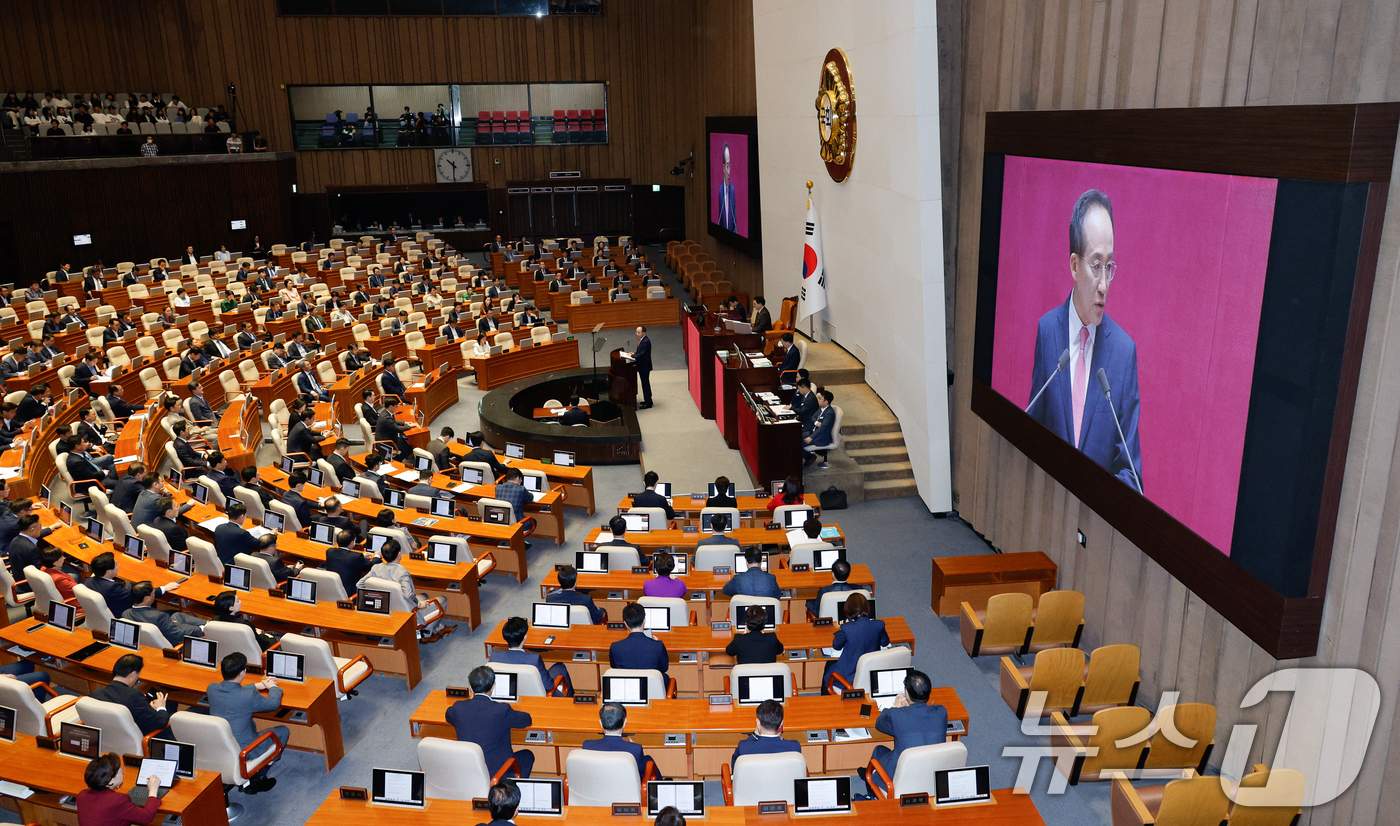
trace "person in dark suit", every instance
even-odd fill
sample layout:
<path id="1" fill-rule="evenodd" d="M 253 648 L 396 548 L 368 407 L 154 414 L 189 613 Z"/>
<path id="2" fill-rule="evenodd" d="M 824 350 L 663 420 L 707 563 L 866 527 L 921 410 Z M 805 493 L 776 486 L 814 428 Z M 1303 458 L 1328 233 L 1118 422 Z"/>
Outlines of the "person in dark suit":
<path id="1" fill-rule="evenodd" d="M 305 408 L 300 414 L 294 413 L 289 421 L 292 421 L 287 438 L 287 448 L 289 453 L 296 454 L 304 454 L 312 461 L 323 457 L 320 444 L 327 434 L 312 429 L 311 424 L 314 420 L 314 412 Z"/>
<path id="2" fill-rule="evenodd" d="M 29 421 L 40 418 L 47 410 L 51 397 L 47 382 L 39 382 L 30 387 L 29 391 L 18 404 L 15 417 L 16 427 L 22 428 Z"/>
<path id="3" fill-rule="evenodd" d="M 338 575 L 341 579 L 347 594 L 354 594 L 357 589 L 357 583 L 367 574 L 374 564 L 373 557 L 354 549 L 355 535 L 349 529 L 343 529 L 337 532 L 334 546 L 329 548 L 326 553 L 326 569 Z"/>
<path id="4" fill-rule="evenodd" d="M 487 798 L 491 820 L 485 824 L 477 824 L 477 826 L 514 826 L 513 820 L 521 800 L 521 795 L 518 785 L 508 779 L 490 787 Z"/>
<path id="5" fill-rule="evenodd" d="M 849 686 L 853 680 L 858 660 L 863 655 L 890 645 L 890 640 L 883 621 L 871 618 L 869 601 L 861 594 L 853 594 L 844 603 L 844 620 L 833 636 L 832 648 L 839 652 L 839 659 L 827 663 L 823 676 L 823 693 L 832 693 L 832 675 L 837 673 Z"/>
<path id="6" fill-rule="evenodd" d="M 96 351 L 90 351 L 84 355 L 83 359 L 75 369 L 71 378 L 72 383 L 82 389 L 88 396 L 92 396 L 91 383 L 94 378 L 100 374 L 100 353 Z"/>
<path id="7" fill-rule="evenodd" d="M 382 384 L 384 397 L 394 396 L 400 401 L 406 401 L 406 388 L 396 372 L 396 360 L 391 354 L 386 356 L 383 363 L 384 369 L 382 376 Z"/>
<path id="8" fill-rule="evenodd" d="M 192 245 L 186 247 L 185 251 L 181 257 L 181 265 L 189 264 L 198 265 L 199 259 L 194 251 L 194 247 Z"/>
<path id="9" fill-rule="evenodd" d="M 395 418 L 395 410 L 399 404 L 396 398 L 386 397 L 384 414 L 380 417 L 374 428 L 374 437 L 376 441 L 390 441 L 396 446 L 403 461 L 409 461 L 412 455 L 412 449 L 406 440 L 404 433 L 413 426 L 408 423 L 399 421 Z"/>
<path id="10" fill-rule="evenodd" d="M 292 508 L 303 528 L 309 527 L 312 521 L 311 502 L 302 496 L 309 477 L 305 469 L 299 469 L 292 472 L 289 478 L 289 490 L 282 495 L 282 502 Z"/>
<path id="11" fill-rule="evenodd" d="M 188 428 L 188 423 L 184 421 L 177 421 L 172 426 L 176 453 L 182 467 L 207 467 L 207 460 L 192 447 L 185 435 Z"/>
<path id="12" fill-rule="evenodd" d="M 1037 420 L 1128 485 L 1141 492 L 1142 462 L 1139 429 L 1139 390 L 1135 341 L 1105 313 L 1106 297 L 1114 275 L 1114 228 L 1111 202 L 1105 194 L 1091 188 L 1079 197 L 1072 212 L 1070 240 L 1070 266 L 1074 285 L 1068 300 L 1039 318 L 1030 394 L 1041 393 L 1027 411 Z M 1107 380 L 1122 429 L 1123 440 L 1096 376 L 1101 372 Z M 1070 357 L 1067 369 L 1056 372 L 1061 355 L 1067 351 Z M 1051 383 L 1040 393 L 1047 380 Z"/>
<path id="13" fill-rule="evenodd" d="M 210 426 L 216 424 L 216 414 L 205 397 L 202 385 L 197 381 L 191 381 L 188 386 L 191 395 L 188 400 L 188 407 L 192 423 L 199 425 Z"/>
<path id="14" fill-rule="evenodd" d="M 109 384 L 108 395 L 105 397 L 115 419 L 128 419 L 138 408 L 121 398 L 121 389 L 118 383 L 114 382 Z"/>
<path id="15" fill-rule="evenodd" d="M 668 520 L 675 519 L 675 512 L 670 502 L 655 491 L 655 487 L 659 481 L 658 473 L 649 470 L 644 476 L 645 490 L 632 498 L 632 508 L 658 508 L 664 510 Z"/>
<path id="16" fill-rule="evenodd" d="M 169 547 L 174 551 L 187 552 L 187 545 L 188 533 L 177 521 L 179 509 L 174 498 L 168 495 L 161 497 L 156 506 L 158 515 L 151 521 L 150 526 L 163 534 Z"/>
<path id="17" fill-rule="evenodd" d="M 474 742 L 482 748 L 488 771 L 494 776 L 513 757 L 517 764 L 516 777 L 528 778 L 536 757 L 527 749 L 516 751 L 511 750 L 511 730 L 529 728 L 533 722 L 530 714 L 512 708 L 508 704 L 496 702 L 489 696 L 495 681 L 495 675 L 487 665 L 477 667 L 470 672 L 468 681 L 473 693 L 470 699 L 457 701 L 446 711 L 446 721 L 455 728 L 457 741 Z"/>
<path id="18" fill-rule="evenodd" d="M 259 342 L 252 322 L 245 321 L 240 324 L 240 330 L 235 337 L 235 343 L 240 350 L 252 350 Z"/>
<path id="19" fill-rule="evenodd" d="M 7 552 L 9 565 L 12 577 L 17 582 L 25 579 L 24 569 L 27 565 L 38 569 L 42 568 L 43 563 L 39 545 L 42 528 L 37 514 L 30 513 L 18 519 L 19 529 L 17 535 L 10 541 Z"/>
<path id="20" fill-rule="evenodd" d="M 247 512 L 247 505 L 233 498 L 227 503 L 226 514 L 229 521 L 219 525 L 214 532 L 214 544 L 220 561 L 226 566 L 235 565 L 235 556 L 239 554 L 253 555 L 257 549 L 257 542 L 255 537 L 241 526 Z"/>
<path id="21" fill-rule="evenodd" d="M 650 374 L 653 369 L 651 351 L 651 341 L 647 335 L 645 326 L 638 326 L 635 331 L 638 341 L 636 348 L 633 354 L 633 359 L 636 364 L 643 393 L 643 400 L 639 405 L 639 409 L 647 409 L 653 407 L 652 394 L 650 382 Z"/>
<path id="22" fill-rule="evenodd" d="M 782 738 L 784 711 L 782 704 L 775 700 L 765 700 L 756 707 L 756 726 L 754 732 L 738 744 L 731 758 L 731 770 L 739 757 L 752 754 L 778 754 L 790 752 L 801 753 L 801 744 L 797 741 Z"/>
<path id="23" fill-rule="evenodd" d="M 876 745 L 871 756 L 890 778 L 894 777 L 899 757 L 906 749 L 920 746 L 940 744 L 946 741 L 948 715 L 945 706 L 928 703 L 932 685 L 927 675 L 917 669 L 906 672 L 903 692 L 889 709 L 880 712 L 875 727 L 877 731 L 894 737 L 894 746 Z M 860 773 L 867 785 L 885 790 L 885 784 L 881 778 L 867 776 L 862 768 Z"/>
<path id="24" fill-rule="evenodd" d="M 638 777 L 646 777 L 649 763 L 654 778 L 661 779 L 653 759 L 644 753 L 642 746 L 623 738 L 623 732 L 627 715 L 626 708 L 618 703 L 610 702 L 604 704 L 599 710 L 599 718 L 604 736 L 600 739 L 586 741 L 581 745 L 584 750 L 611 752 L 623 752 L 632 755 L 637 763 Z"/>
<path id="25" fill-rule="evenodd" d="M 783 333 L 780 339 L 784 348 L 784 353 L 779 374 L 786 381 L 791 381 L 796 376 L 796 372 L 799 366 L 801 355 L 800 350 L 796 347 L 793 333 Z"/>
<path id="26" fill-rule="evenodd" d="M 505 473 L 506 468 L 496 457 L 495 453 L 485 444 L 483 434 L 478 431 L 469 436 L 469 442 L 474 448 L 463 458 L 463 462 L 474 462 L 488 464 L 497 478 Z"/>
<path id="27" fill-rule="evenodd" d="M 560 416 L 560 423 L 564 426 L 571 426 L 577 424 L 587 425 L 589 421 L 589 413 L 579 408 L 580 398 L 575 395 L 570 397 L 568 410 Z"/>
<path id="28" fill-rule="evenodd" d="M 374 393 L 373 389 L 366 388 L 362 393 L 362 403 L 356 407 L 359 416 L 365 419 L 368 424 L 372 427 L 376 426 L 381 411 L 374 404 Z"/>
<path id="29" fill-rule="evenodd" d="M 327 498 L 323 504 L 323 516 L 317 521 L 331 526 L 338 531 L 345 530 L 350 532 L 353 543 L 362 540 L 362 532 L 357 522 L 344 513 L 340 497 L 332 496 Z"/>
<path id="30" fill-rule="evenodd" d="M 227 461 L 222 452 L 216 450 L 211 452 L 206 458 L 210 466 L 209 470 L 204 474 L 216 483 L 227 501 L 231 503 L 237 499 L 234 490 L 240 483 L 238 476 L 229 470 Z"/>
<path id="31" fill-rule="evenodd" d="M 83 281 L 83 290 L 91 297 L 95 298 L 105 287 L 105 282 L 101 277 L 101 273 L 95 269 L 88 272 Z"/>
<path id="32" fill-rule="evenodd" d="M 566 694 L 572 694 L 572 683 L 565 663 L 555 663 L 547 669 L 540 654 L 523 650 L 523 646 L 529 629 L 529 621 L 520 617 L 511 617 L 504 623 L 501 634 L 509 647 L 504 651 L 497 649 L 490 656 L 488 662 L 495 663 L 532 666 L 537 669 L 547 696 L 553 694 L 556 682 L 561 679 Z"/>
<path id="33" fill-rule="evenodd" d="M 499 331 L 499 320 L 494 306 L 488 312 L 478 319 L 477 326 L 478 335 L 482 335 L 493 334 Z"/>
<path id="34" fill-rule="evenodd" d="M 809 379 L 801 378 L 797 380 L 796 389 L 791 405 L 791 409 L 796 416 L 805 437 L 810 435 L 818 410 L 817 396 L 813 390 Z"/>
<path id="35" fill-rule="evenodd" d="M 96 408 L 90 407 L 85 407 L 79 410 L 79 420 L 75 429 L 76 434 L 84 437 L 92 446 L 101 446 L 106 442 L 107 427 L 98 421 Z"/>
<path id="36" fill-rule="evenodd" d="M 143 622 L 155 625 L 165 639 L 175 646 L 179 646 L 186 637 L 203 637 L 204 627 L 207 621 L 192 614 L 181 612 L 159 610 L 155 606 L 156 597 L 165 589 L 156 589 L 149 580 L 135 583 L 131 588 L 132 607 L 127 609 L 120 617 L 133 622 Z"/>
<path id="37" fill-rule="evenodd" d="M 112 480 L 107 471 L 100 467 L 87 453 L 92 444 L 84 436 L 69 436 L 66 442 L 69 447 L 67 454 L 64 458 L 66 468 L 74 483 L 75 489 L 85 496 L 92 487 L 100 488 L 105 493 Z"/>
<path id="38" fill-rule="evenodd" d="M 820 608 L 821 599 L 825 594 L 833 592 L 846 592 L 858 589 L 858 586 L 852 585 L 847 582 L 851 569 L 851 564 L 842 558 L 833 564 L 831 570 L 834 582 L 820 588 L 815 599 L 807 599 L 806 604 L 807 611 L 812 615 L 816 615 Z"/>
<path id="39" fill-rule="evenodd" d="M 734 657 L 737 664 L 764 663 L 774 663 L 785 648 L 774 633 L 766 633 L 767 613 L 762 607 L 750 605 L 745 612 L 743 620 L 748 633 L 735 635 L 724 652 Z"/>
<path id="40" fill-rule="evenodd" d="M 256 539 L 257 549 L 253 555 L 267 563 L 276 582 L 280 585 L 301 572 L 305 566 L 304 562 L 299 560 L 292 566 L 287 566 L 276 549 L 277 539 L 277 534 L 265 534 Z"/>
<path id="41" fill-rule="evenodd" d="M 598 607 L 590 595 L 575 590 L 578 575 L 577 570 L 573 565 L 564 564 L 557 572 L 560 589 L 549 594 L 546 598 L 546 602 L 556 604 L 582 605 L 587 608 L 591 621 L 595 624 L 602 622 L 606 617 L 606 611 Z"/>
<path id="42" fill-rule="evenodd" d="M 780 590 L 775 576 L 771 573 L 762 570 L 760 566 L 762 561 L 762 549 L 758 546 L 748 546 L 744 551 L 747 568 L 744 572 L 734 575 L 724 586 L 722 590 L 726 594 L 732 596 L 742 595 L 747 596 L 780 598 Z"/>
<path id="43" fill-rule="evenodd" d="M 731 482 L 726 476 L 718 476 L 714 482 L 716 491 L 715 495 L 707 498 L 705 506 L 708 507 L 737 508 L 737 498 L 730 493 Z"/>
<path id="44" fill-rule="evenodd" d="M 766 307 L 766 299 L 762 296 L 756 296 L 753 301 L 753 306 L 751 327 L 753 333 L 761 335 L 772 329 L 772 323 L 770 313 Z"/>
<path id="45" fill-rule="evenodd" d="M 645 620 L 645 610 L 639 603 L 633 602 L 625 606 L 622 615 L 629 632 L 628 636 L 611 644 L 609 651 L 609 666 L 613 668 L 630 669 L 655 669 L 666 675 L 669 667 L 669 660 L 665 646 L 661 641 L 650 638 L 643 631 Z"/>
<path id="46" fill-rule="evenodd" d="M 110 612 L 116 617 L 121 617 L 133 604 L 131 590 L 128 584 L 116 577 L 116 563 L 114 554 L 108 550 L 94 558 L 90 566 L 91 575 L 84 580 L 82 584 L 96 592 L 103 597 Z"/>
<path id="47" fill-rule="evenodd" d="M 833 443 L 835 432 L 835 411 L 831 406 L 835 396 L 831 391 L 824 389 L 816 392 L 818 409 L 809 434 L 803 437 L 804 450 L 809 454 L 803 464 L 809 464 L 816 459 L 818 451 L 830 448 Z M 827 463 L 823 461 L 820 467 L 827 467 Z"/>
<path id="48" fill-rule="evenodd" d="M 145 659 L 136 654 L 126 654 L 118 658 L 113 667 L 113 678 L 111 682 L 93 692 L 93 699 L 118 704 L 128 709 L 135 724 L 143 735 L 155 734 L 164 738 L 172 737 L 168 728 L 170 714 L 176 709 L 173 704 L 168 705 L 168 695 L 162 691 L 157 691 L 153 699 L 148 699 L 146 695 L 135 687 L 140 681 Z"/>
<path id="49" fill-rule="evenodd" d="M 139 461 L 128 466 L 127 473 L 116 481 L 109 495 L 109 502 L 125 512 L 129 513 L 133 510 L 138 493 L 144 489 L 140 483 L 140 478 L 145 472 L 145 466 Z"/>
<path id="50" fill-rule="evenodd" d="M 353 480 L 356 474 L 348 461 L 350 442 L 343 438 L 336 441 L 334 452 L 326 459 L 335 471 L 337 477 L 342 483 Z"/>

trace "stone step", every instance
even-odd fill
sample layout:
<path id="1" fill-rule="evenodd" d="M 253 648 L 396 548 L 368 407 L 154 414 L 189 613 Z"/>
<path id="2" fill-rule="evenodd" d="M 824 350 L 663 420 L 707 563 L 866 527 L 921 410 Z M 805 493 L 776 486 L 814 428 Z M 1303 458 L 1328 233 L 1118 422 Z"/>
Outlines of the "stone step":
<path id="1" fill-rule="evenodd" d="M 833 388 L 841 385 L 860 384 L 864 383 L 865 373 L 864 365 L 855 367 L 820 369 L 809 371 L 809 378 L 815 387 L 819 385 L 828 388 Z"/>
<path id="2" fill-rule="evenodd" d="M 890 499 L 895 498 L 916 497 L 918 493 L 917 484 L 911 479 L 887 479 L 885 480 L 866 481 L 864 485 L 864 492 L 866 500 Z"/>
<path id="3" fill-rule="evenodd" d="M 876 434 L 901 433 L 900 424 L 896 421 L 869 423 L 853 422 L 847 418 L 842 424 L 842 437 Z"/>
<path id="4" fill-rule="evenodd" d="M 912 466 L 909 461 L 895 461 L 860 465 L 866 485 L 873 481 L 896 479 L 913 479 Z"/>
<path id="5" fill-rule="evenodd" d="M 897 446 L 865 448 L 853 448 L 848 442 L 845 446 L 847 454 L 858 464 L 865 466 L 908 461 L 908 453 L 902 444 Z"/>
<path id="6" fill-rule="evenodd" d="M 904 448 L 905 444 L 901 433 L 877 434 L 866 434 L 850 435 L 843 432 L 843 445 L 851 450 L 855 450 L 882 447 L 897 447 Z"/>

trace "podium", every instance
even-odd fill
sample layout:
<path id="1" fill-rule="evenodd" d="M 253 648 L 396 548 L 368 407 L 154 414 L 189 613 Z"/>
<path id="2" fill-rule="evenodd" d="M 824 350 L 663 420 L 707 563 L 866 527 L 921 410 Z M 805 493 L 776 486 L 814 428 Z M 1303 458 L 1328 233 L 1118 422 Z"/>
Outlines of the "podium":
<path id="1" fill-rule="evenodd" d="M 635 406 L 638 386 L 637 366 L 634 361 L 623 357 L 623 351 L 620 347 L 610 352 L 610 364 L 608 372 L 610 398 L 619 405 Z"/>

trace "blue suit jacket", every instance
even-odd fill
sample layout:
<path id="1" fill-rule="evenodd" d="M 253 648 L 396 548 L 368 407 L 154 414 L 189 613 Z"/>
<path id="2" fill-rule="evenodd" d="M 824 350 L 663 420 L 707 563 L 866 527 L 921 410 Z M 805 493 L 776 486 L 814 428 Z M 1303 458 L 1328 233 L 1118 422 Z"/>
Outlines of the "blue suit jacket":
<path id="1" fill-rule="evenodd" d="M 602 621 L 606 614 L 605 610 L 597 607 L 592 597 L 588 595 L 574 591 L 558 590 L 546 596 L 546 602 L 557 604 L 582 605 L 587 607 L 591 619 L 595 624 Z"/>
<path id="2" fill-rule="evenodd" d="M 774 737 L 759 736 L 755 733 L 750 733 L 747 737 L 739 742 L 731 758 L 731 769 L 739 756 L 754 754 L 776 754 L 788 752 L 801 752 L 801 745 L 797 741 L 787 740 L 780 736 Z"/>
<path id="3" fill-rule="evenodd" d="M 891 644 L 883 620 L 862 617 L 841 624 L 834 635 L 832 647 L 841 653 L 831 668 L 849 682 L 853 680 L 854 674 L 858 660 L 863 655 Z"/>
<path id="4" fill-rule="evenodd" d="M 875 730 L 894 737 L 893 751 L 881 755 L 877 758 L 888 775 L 893 778 L 899 757 L 906 748 L 945 743 L 948 718 L 947 709 L 939 704 L 928 705 L 913 705 L 901 708 L 891 708 L 881 712 L 876 722 Z"/>
<path id="5" fill-rule="evenodd" d="M 743 572 L 733 576 L 723 587 L 723 593 L 732 596 L 738 595 L 759 597 L 780 598 L 780 590 L 776 578 L 773 574 L 763 571 L 759 566 L 752 566 Z"/>
<path id="6" fill-rule="evenodd" d="M 516 651 L 507 649 L 493 651 L 487 662 L 506 664 L 534 666 L 538 670 L 541 680 L 546 692 L 550 690 L 552 682 L 542 660 L 542 656 L 537 653 L 526 651 Z"/>
<path id="7" fill-rule="evenodd" d="M 115 617 L 120 617 L 133 605 L 129 584 L 119 579 L 111 579 L 93 576 L 84 580 L 83 584 L 100 594 L 104 599 L 108 608 Z"/>
<path id="8" fill-rule="evenodd" d="M 611 644 L 609 652 L 609 667 L 624 669 L 656 669 L 666 675 L 669 665 L 669 659 L 664 645 L 661 641 L 649 638 L 643 632 L 633 631 L 625 638 Z"/>
<path id="9" fill-rule="evenodd" d="M 639 341 L 634 353 L 634 360 L 637 366 L 639 372 L 649 373 L 653 370 L 651 355 L 651 342 L 649 336 L 643 336 Z"/>
<path id="10" fill-rule="evenodd" d="M 1138 428 L 1139 420 L 1138 374 L 1135 341 L 1106 314 L 1098 328 L 1088 375 L 1086 395 L 1078 449 L 1130 486 L 1138 488 L 1128 464 L 1129 454 L 1141 479 L 1142 465 Z M 1037 391 L 1054 370 L 1061 355 L 1069 345 L 1069 316 L 1072 298 L 1039 319 L 1030 394 Z M 1064 441 L 1073 442 L 1072 397 L 1073 361 L 1053 381 L 1029 413 Z M 1100 367 L 1105 370 L 1128 448 L 1124 450 L 1107 401 L 1100 390 L 1096 376 Z"/>
<path id="11" fill-rule="evenodd" d="M 509 704 L 495 702 L 486 695 L 475 695 L 469 699 L 456 702 L 447 711 L 445 720 L 455 728 L 458 741 L 477 743 L 482 749 L 488 770 L 493 776 L 513 755 L 511 744 L 511 729 L 527 728 L 533 723 L 529 713 L 513 709 Z"/>
<path id="12" fill-rule="evenodd" d="M 257 547 L 257 540 L 247 530 L 231 522 L 227 522 L 215 528 L 214 537 L 217 553 L 222 563 L 226 566 L 235 564 L 234 559 L 236 554 L 254 554 Z"/>
<path id="13" fill-rule="evenodd" d="M 640 779 L 645 773 L 647 761 L 654 762 L 650 756 L 644 754 L 642 746 L 628 741 L 621 736 L 616 735 L 610 736 L 605 734 L 602 739 L 585 741 L 581 746 L 587 750 L 617 752 L 624 752 L 632 755 L 636 759 Z"/>
<path id="14" fill-rule="evenodd" d="M 787 348 L 780 369 L 780 373 L 790 371 L 796 371 L 800 362 L 801 353 L 795 342 L 791 347 Z"/>
<path id="15" fill-rule="evenodd" d="M 289 490 L 282 495 L 281 501 L 293 509 L 297 516 L 298 520 L 303 528 L 309 528 L 312 522 L 311 502 L 295 491 Z"/>

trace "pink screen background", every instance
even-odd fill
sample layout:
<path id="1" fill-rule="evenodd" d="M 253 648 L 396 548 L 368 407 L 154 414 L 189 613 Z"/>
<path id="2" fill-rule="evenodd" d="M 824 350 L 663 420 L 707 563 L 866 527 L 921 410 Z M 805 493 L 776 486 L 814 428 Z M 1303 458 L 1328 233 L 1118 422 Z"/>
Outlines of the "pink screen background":
<path id="1" fill-rule="evenodd" d="M 720 218 L 719 196 L 723 175 L 723 145 L 728 142 L 730 149 L 730 181 L 734 187 L 736 207 L 736 234 L 749 238 L 749 200 L 747 189 L 749 178 L 749 167 L 747 153 L 749 137 L 744 134 L 714 132 L 710 134 L 709 157 L 709 198 L 710 222 L 718 225 Z"/>
<path id="2" fill-rule="evenodd" d="M 1139 379 L 1142 480 L 1147 498 L 1223 552 L 1229 554 L 1277 181 L 1266 179 L 1007 156 L 1005 165 L 992 379 L 992 388 L 1023 409 L 1029 401 L 1037 323 L 1042 315 L 1066 301 L 1071 291 L 1068 230 L 1073 204 L 1087 188 L 1106 192 L 1113 204 L 1117 273 L 1107 293 L 1106 313 L 1136 341 Z"/>

